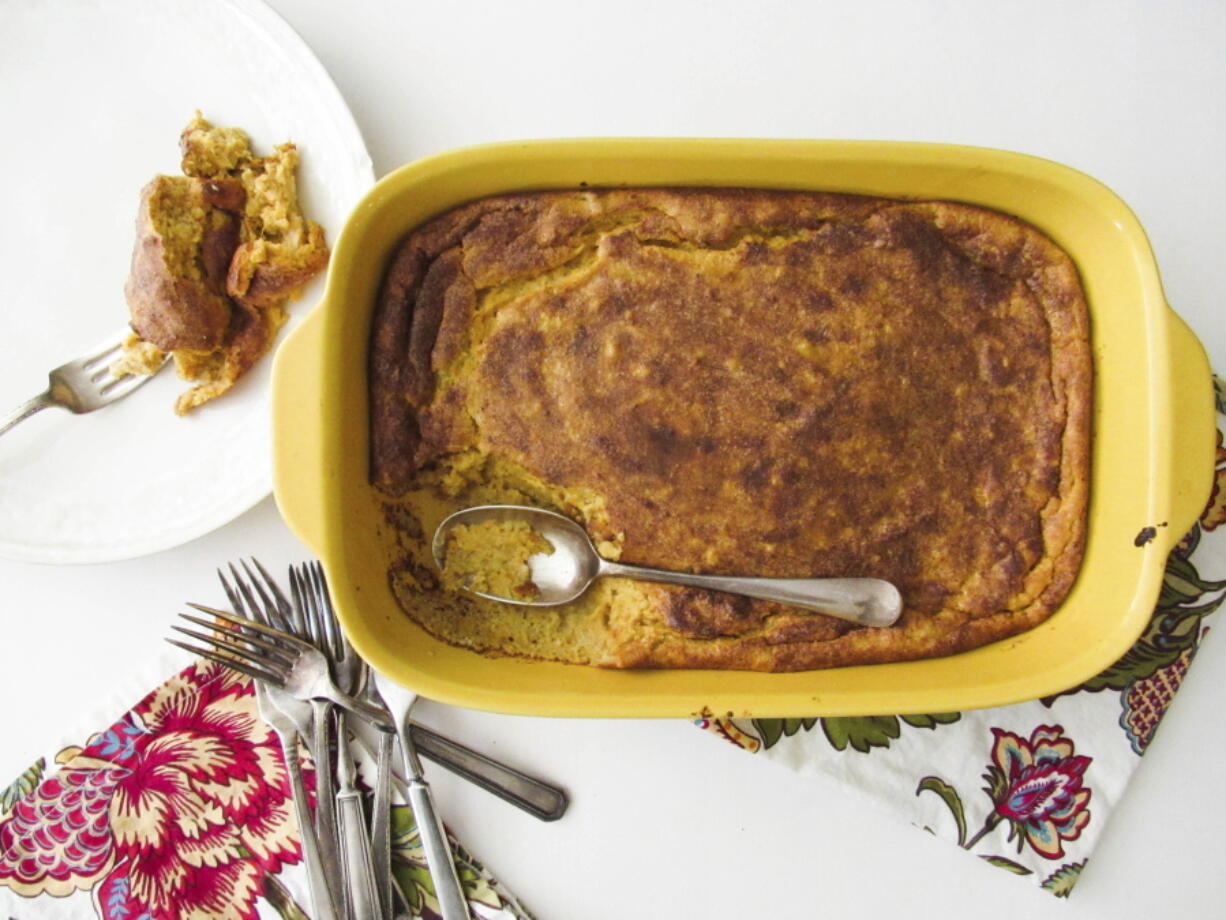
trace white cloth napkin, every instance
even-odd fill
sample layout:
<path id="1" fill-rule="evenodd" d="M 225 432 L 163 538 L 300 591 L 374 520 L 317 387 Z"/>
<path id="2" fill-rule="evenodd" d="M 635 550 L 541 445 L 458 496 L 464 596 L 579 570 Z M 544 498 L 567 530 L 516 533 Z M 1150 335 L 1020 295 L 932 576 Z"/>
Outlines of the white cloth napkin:
<path id="1" fill-rule="evenodd" d="M 697 724 L 760 758 L 809 774 L 832 777 L 907 820 L 1006 870 L 1029 878 L 1058 897 L 1068 896 L 1156 731 L 1208 629 L 1207 619 L 1226 598 L 1226 461 L 1222 432 L 1226 422 L 1222 381 L 1215 381 L 1219 416 L 1216 480 L 1208 507 L 1168 560 L 1161 596 L 1146 630 L 1124 657 L 1096 677 L 1053 698 L 980 711 L 854 718 L 702 719 Z"/>

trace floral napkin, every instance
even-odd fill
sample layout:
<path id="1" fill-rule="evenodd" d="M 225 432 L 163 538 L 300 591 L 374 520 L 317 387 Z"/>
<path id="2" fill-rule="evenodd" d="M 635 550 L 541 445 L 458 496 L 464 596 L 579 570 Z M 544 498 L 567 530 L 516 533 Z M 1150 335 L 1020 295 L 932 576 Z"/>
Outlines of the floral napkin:
<path id="1" fill-rule="evenodd" d="M 1226 424 L 1226 388 L 1216 379 L 1218 427 L 1215 483 L 1207 509 L 1168 558 L 1163 588 L 1146 631 L 1118 662 L 1084 683 L 1048 698 L 988 710 L 872 717 L 768 719 L 700 719 L 697 724 L 764 760 L 772 760 L 803 773 L 835 777 L 909 821 L 1006 870 L 1029 878 L 1058 897 L 1067 897 L 1082 872 L 1114 805 L 1119 802 L 1207 631 L 1206 619 L 1226 600 L 1226 460 L 1222 431 Z"/>
<path id="2" fill-rule="evenodd" d="M 114 724 L 85 741 L 40 759 L 0 795 L 0 906 L 8 918 L 99 918 L 103 920 L 307 920 L 307 885 L 285 763 L 276 737 L 258 717 L 250 679 L 208 661 L 190 666 L 156 688 Z M 438 909 L 412 813 L 405 804 L 393 807 L 393 870 L 418 919 L 438 918 Z M 530 920 L 526 912 L 455 840 L 451 841 L 472 913 L 479 920 Z M 314 787 L 310 763 L 303 763 L 308 787 Z"/>

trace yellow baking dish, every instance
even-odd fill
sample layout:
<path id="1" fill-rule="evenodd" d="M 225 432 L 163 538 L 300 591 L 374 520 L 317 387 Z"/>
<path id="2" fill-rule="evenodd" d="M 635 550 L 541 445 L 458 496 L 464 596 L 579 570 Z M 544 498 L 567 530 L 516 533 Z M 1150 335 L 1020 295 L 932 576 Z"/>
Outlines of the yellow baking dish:
<path id="1" fill-rule="evenodd" d="M 1073 686 L 1111 664 L 1135 641 L 1152 613 L 1168 552 L 1195 520 L 1208 497 L 1213 469 L 1214 423 L 1210 372 L 1201 344 L 1167 306 L 1146 235 L 1128 207 L 1106 187 L 1080 172 L 1046 160 L 991 149 L 915 143 L 747 140 L 592 139 L 497 144 L 445 153 L 408 164 L 382 179 L 356 207 L 336 242 L 324 300 L 279 348 L 274 371 L 275 493 L 290 528 L 323 560 L 342 624 L 360 653 L 379 670 L 430 698 L 467 707 L 534 715 L 625 717 L 688 716 L 699 712 L 759 717 L 937 712 L 983 707 L 1035 698 Z M 1049 620 L 1027 633 L 966 653 L 941 659 L 784 674 L 699 671 L 619 671 L 478 655 L 434 640 L 400 611 L 387 585 L 391 550 L 384 540 L 379 499 L 368 485 L 366 359 L 369 321 L 386 262 L 396 242 L 413 226 L 466 200 L 516 190 L 578 187 L 586 184 L 768 187 L 961 200 L 1012 213 L 1048 232 L 1077 262 L 1090 303 L 1095 377 L 1092 482 L 1088 540 L 1082 570 L 1067 601 Z"/>

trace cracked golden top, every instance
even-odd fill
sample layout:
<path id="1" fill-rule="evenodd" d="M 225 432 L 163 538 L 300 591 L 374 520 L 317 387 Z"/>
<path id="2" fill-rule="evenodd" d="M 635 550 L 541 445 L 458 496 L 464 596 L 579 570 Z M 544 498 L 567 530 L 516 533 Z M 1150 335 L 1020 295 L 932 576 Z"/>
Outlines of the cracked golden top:
<path id="1" fill-rule="evenodd" d="M 197 384 L 178 398 L 175 411 L 181 415 L 227 391 L 270 347 L 286 317 L 286 307 L 306 283 L 326 266 L 329 253 L 321 226 L 303 216 L 298 203 L 296 176 L 298 157 L 294 144 L 282 144 L 269 156 L 256 158 L 242 129 L 214 126 L 197 114 L 180 136 L 183 176 L 156 176 L 142 192 L 131 271 L 125 290 L 133 333 L 125 344 L 125 353 L 113 369 L 117 373 L 150 373 L 160 367 L 167 353 L 173 357 L 180 376 Z"/>
<path id="2" fill-rule="evenodd" d="M 969 649 L 1033 627 L 1057 608 L 1074 581 L 1083 551 L 1089 472 L 1091 372 L 1087 310 L 1075 266 L 1036 228 L 1001 213 L 962 204 L 815 193 L 701 189 L 626 189 L 526 194 L 479 200 L 435 219 L 407 236 L 389 267 L 373 322 L 370 358 L 372 480 L 383 495 L 399 559 L 389 578 L 407 614 L 443 640 L 487 652 L 620 667 L 685 667 L 793 670 L 928 657 Z M 431 531 L 447 512 L 483 502 L 532 504 L 581 520 L 605 556 L 673 570 L 782 577 L 871 576 L 892 580 L 904 595 L 904 616 L 892 629 L 867 629 L 779 604 L 608 578 L 575 602 L 543 614 L 476 599 L 441 588 L 428 550 Z"/>

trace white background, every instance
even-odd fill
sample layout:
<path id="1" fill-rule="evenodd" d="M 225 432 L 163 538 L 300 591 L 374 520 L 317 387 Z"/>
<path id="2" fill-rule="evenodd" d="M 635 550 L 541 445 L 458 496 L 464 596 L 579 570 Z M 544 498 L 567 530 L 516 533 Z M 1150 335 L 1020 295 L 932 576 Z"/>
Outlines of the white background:
<path id="1" fill-rule="evenodd" d="M 1084 170 L 1109 185 L 1132 206 L 1150 235 L 1171 303 L 1197 330 L 1217 367 L 1226 366 L 1226 320 L 1222 320 L 1221 253 L 1226 237 L 1225 4 L 1192 2 L 863 3 L 447 2 L 273 0 L 273 5 L 307 40 L 337 82 L 367 140 L 377 175 L 420 156 L 464 144 L 518 138 L 587 135 L 663 135 L 910 139 L 996 146 L 1046 156 Z M 561 823 L 542 824 L 433 769 L 442 812 L 459 836 L 543 920 L 804 917 L 1079 918 L 1214 917 L 1226 911 L 1226 877 L 1220 857 L 1226 809 L 1222 788 L 1226 743 L 1220 700 L 1226 697 L 1226 650 L 1210 637 L 1074 894 L 1065 903 L 819 780 L 805 779 L 736 750 L 681 721 L 536 720 L 421 706 L 420 717 L 463 740 L 569 786 L 574 803 Z M 46 567 L 0 562 L 0 738 L 0 777 L 15 773 L 113 694 L 135 701 L 162 665 L 161 638 L 183 600 L 220 601 L 212 568 L 239 555 L 257 554 L 269 566 L 300 560 L 303 552 L 267 501 L 232 524 L 187 546 L 140 560 L 94 567 Z"/>

